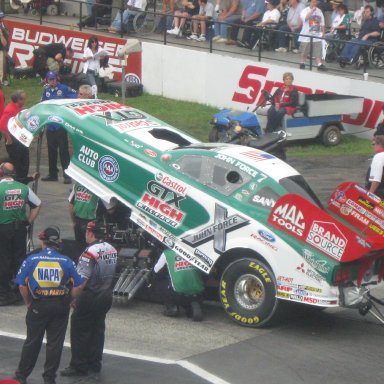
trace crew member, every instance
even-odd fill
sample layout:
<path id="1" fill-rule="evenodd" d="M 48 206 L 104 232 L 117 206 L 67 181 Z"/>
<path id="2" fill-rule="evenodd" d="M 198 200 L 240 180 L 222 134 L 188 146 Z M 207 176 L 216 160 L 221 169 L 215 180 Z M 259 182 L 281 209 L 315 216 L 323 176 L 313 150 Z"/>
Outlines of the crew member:
<path id="1" fill-rule="evenodd" d="M 287 72 L 283 74 L 283 85 L 277 89 L 273 95 L 273 105 L 269 108 L 268 113 L 268 118 L 266 128 L 266 132 L 273 132 L 278 130 L 281 126 L 283 117 L 287 114 L 292 115 L 296 109 L 298 102 L 298 93 L 296 88 L 292 85 L 294 78 L 292 72 Z"/>
<path id="2" fill-rule="evenodd" d="M 53 71 L 59 74 L 65 66 L 65 59 L 72 59 L 74 54 L 73 49 L 69 47 L 67 47 L 62 43 L 52 43 L 40 47 L 33 51 L 34 59 L 33 68 L 36 73 L 39 74 L 42 79 L 45 79 L 48 71 Z"/>
<path id="3" fill-rule="evenodd" d="M 58 252 L 60 244 L 60 233 L 57 227 L 48 227 L 38 235 L 42 250 L 28 257 L 24 262 L 18 273 L 16 280 L 25 304 L 28 308 L 26 317 L 27 337 L 24 343 L 19 364 L 14 377 L 23 384 L 34 368 L 40 351 L 45 332 L 47 337 L 46 352 L 46 357 L 43 376 L 44 384 L 55 384 L 56 373 L 59 366 L 68 322 L 71 300 L 73 303 L 80 292 L 83 280 L 76 270 L 75 265 L 72 260 Z"/>
<path id="4" fill-rule="evenodd" d="M 71 184 L 71 178 L 66 175 L 65 171 L 68 167 L 70 162 L 70 158 L 68 146 L 68 139 L 66 130 L 62 126 L 61 124 L 55 123 L 50 123 L 46 125 L 47 129 L 48 160 L 49 164 L 49 175 L 40 179 L 43 181 L 58 181 L 57 155 L 59 150 L 61 165 L 63 170 L 64 184 Z M 44 89 L 41 97 L 41 101 L 54 99 L 77 98 L 77 92 L 66 85 L 59 83 L 57 73 L 49 71 L 46 76 L 47 84 Z"/>
<path id="5" fill-rule="evenodd" d="M 96 219 L 96 215 L 100 199 L 90 191 L 79 183 L 75 183 L 69 197 L 69 205 L 68 209 L 74 229 L 75 238 L 80 248 L 81 253 L 86 246 L 86 228 L 88 223 Z"/>
<path id="6" fill-rule="evenodd" d="M 9 35 L 8 31 L 3 22 L 4 16 L 4 12 L 0 12 L 0 82 L 1 86 L 4 82 L 4 78 L 6 65 L 6 56 L 8 45 L 8 39 Z"/>
<path id="7" fill-rule="evenodd" d="M 17 115 L 20 111 L 24 109 L 24 105 L 26 98 L 26 93 L 22 90 L 16 90 L 11 97 L 11 102 L 6 107 L 0 119 L 0 128 L 5 137 L 6 150 L 7 150 L 9 157 L 15 168 L 16 174 L 16 178 L 21 180 L 27 178 L 29 169 L 29 148 L 18 141 L 11 136 L 8 130 L 8 123 L 11 118 Z"/>
<path id="8" fill-rule="evenodd" d="M 0 166 L 0 305 L 8 305 L 16 301 L 18 297 L 11 291 L 11 281 L 15 276 L 26 255 L 26 246 L 27 226 L 33 223 L 39 212 L 41 203 L 40 199 L 25 185 L 13 180 L 14 168 L 11 163 L 2 163 Z M 31 208 L 27 217 L 26 204 Z"/>
<path id="9" fill-rule="evenodd" d="M 71 317 L 71 352 L 72 354 L 69 367 L 61 371 L 61 376 L 85 376 L 89 371 L 100 372 L 102 365 L 102 357 L 104 344 L 105 322 L 106 315 L 112 304 L 112 285 L 115 273 L 117 257 L 117 251 L 113 246 L 103 240 L 106 229 L 104 225 L 99 222 L 92 221 L 88 223 L 86 233 L 86 239 L 89 245 L 80 257 L 77 269 L 79 273 L 86 281 L 85 285 L 80 297 Z"/>
<path id="10" fill-rule="evenodd" d="M 78 98 L 81 99 L 93 99 L 94 97 L 92 93 L 92 88 L 90 85 L 86 84 L 79 86 L 78 94 Z"/>
<path id="11" fill-rule="evenodd" d="M 173 250 L 165 250 L 154 267 L 154 272 L 157 273 L 166 265 L 169 273 L 170 282 L 164 295 L 164 303 L 165 305 L 164 316 L 175 317 L 179 315 L 179 305 L 185 308 L 187 316 L 192 318 L 195 321 L 201 321 L 203 317 L 200 304 L 204 287 L 202 273 L 188 262 L 179 256 Z"/>
<path id="12" fill-rule="evenodd" d="M 384 179 L 383 175 L 384 163 L 384 135 L 377 135 L 373 137 L 372 142 L 373 149 L 375 154 L 373 158 L 370 166 L 367 173 L 366 187 L 368 188 L 370 192 L 374 193 L 382 199 L 384 199 Z"/>

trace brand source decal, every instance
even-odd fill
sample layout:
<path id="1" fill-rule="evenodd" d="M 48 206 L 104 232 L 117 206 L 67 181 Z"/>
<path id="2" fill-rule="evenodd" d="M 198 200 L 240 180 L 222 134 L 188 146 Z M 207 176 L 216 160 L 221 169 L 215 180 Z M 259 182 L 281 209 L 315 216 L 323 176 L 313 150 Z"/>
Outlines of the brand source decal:
<path id="1" fill-rule="evenodd" d="M 107 156 L 102 156 L 99 161 L 98 166 L 99 173 L 101 178 L 107 182 L 113 182 L 117 180 L 119 176 L 120 172 L 119 164 L 115 158 L 109 155 L 105 155 Z"/>
<path id="2" fill-rule="evenodd" d="M 335 224 L 328 222 L 314 221 L 308 233 L 306 241 L 313 246 L 321 251 L 326 254 L 337 260 L 340 260 L 346 248 L 347 242 L 346 238 Z"/>

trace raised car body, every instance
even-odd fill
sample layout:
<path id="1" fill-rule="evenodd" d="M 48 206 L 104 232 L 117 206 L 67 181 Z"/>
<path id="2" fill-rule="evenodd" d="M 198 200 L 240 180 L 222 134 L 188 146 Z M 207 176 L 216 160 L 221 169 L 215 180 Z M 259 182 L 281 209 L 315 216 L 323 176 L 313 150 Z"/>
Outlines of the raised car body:
<path id="1" fill-rule="evenodd" d="M 73 153 L 67 173 L 105 201 L 115 198 L 132 209 L 131 220 L 158 240 L 207 274 L 217 274 L 220 278 L 220 298 L 226 312 L 238 323 L 250 326 L 266 324 L 276 314 L 281 300 L 291 301 L 327 307 L 349 304 L 361 298 L 367 284 L 378 283 L 383 275 L 383 238 L 377 234 L 365 235 L 361 229 L 352 228 L 341 218 L 335 218 L 324 209 L 303 178 L 296 170 L 270 154 L 248 147 L 220 144 L 205 144 L 143 112 L 111 101 L 95 100 L 54 100 L 42 103 L 22 112 L 8 124 L 10 132 L 27 146 L 48 122 L 60 123 L 70 134 L 73 145 Z"/>

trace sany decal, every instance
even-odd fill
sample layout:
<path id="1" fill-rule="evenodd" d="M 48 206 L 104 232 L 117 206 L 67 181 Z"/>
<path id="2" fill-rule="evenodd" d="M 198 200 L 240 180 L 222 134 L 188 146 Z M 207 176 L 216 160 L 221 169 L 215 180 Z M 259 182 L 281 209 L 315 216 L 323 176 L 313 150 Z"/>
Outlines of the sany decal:
<path id="1" fill-rule="evenodd" d="M 186 198 L 171 189 L 155 181 L 150 181 L 147 185 L 148 192 L 145 192 L 140 201 L 135 205 L 139 208 L 171 226 L 176 227 L 183 221 L 185 213 L 176 208 L 180 208 L 180 202 Z"/>
<path id="2" fill-rule="evenodd" d="M 213 239 L 214 250 L 218 253 L 223 253 L 226 249 L 226 236 L 227 232 L 237 229 L 248 224 L 248 220 L 237 214 L 229 216 L 226 208 L 216 204 L 215 209 L 214 223 L 209 225 L 198 232 L 190 235 L 185 236 L 182 240 L 186 243 L 194 247 L 207 242 Z"/>
<path id="3" fill-rule="evenodd" d="M 263 89 L 272 93 L 275 88 L 279 87 L 283 84 L 277 81 L 267 80 L 267 77 L 269 70 L 268 68 L 254 65 L 249 65 L 244 68 L 238 83 L 238 89 L 233 94 L 232 101 L 248 105 L 252 105 L 260 102 L 263 98 L 260 92 Z M 363 105 L 363 111 L 355 117 L 348 116 L 344 116 L 343 121 L 345 123 L 360 127 L 373 128 L 375 127 L 381 114 L 382 101 L 365 98 Z M 326 92 L 325 90 L 313 89 L 296 85 L 297 89 L 302 92 L 308 94 L 316 93 L 317 94 L 321 94 Z"/>
<path id="4" fill-rule="evenodd" d="M 363 257 L 367 254 L 368 249 L 361 239 L 368 241 L 373 246 L 368 250 L 381 249 L 382 242 L 373 242 L 372 237 L 367 238 L 358 231 L 356 232 L 332 216 L 325 210 L 317 206 L 300 196 L 293 194 L 288 194 L 278 199 L 268 218 L 268 222 L 274 227 L 290 234 L 298 239 L 303 243 L 297 246 L 303 248 L 304 243 L 319 251 L 328 257 L 341 262 L 353 261 Z M 360 235 L 359 242 L 356 235 Z M 319 271 L 323 272 L 320 268 Z"/>

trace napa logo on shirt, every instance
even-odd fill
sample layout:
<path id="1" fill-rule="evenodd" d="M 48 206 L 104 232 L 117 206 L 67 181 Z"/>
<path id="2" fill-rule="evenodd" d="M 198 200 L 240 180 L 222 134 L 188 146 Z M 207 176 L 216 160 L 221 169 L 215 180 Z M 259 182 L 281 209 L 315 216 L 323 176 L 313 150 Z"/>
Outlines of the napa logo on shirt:
<path id="1" fill-rule="evenodd" d="M 59 286 L 63 276 L 63 271 L 61 267 L 59 262 L 55 261 L 40 261 L 37 265 L 33 273 L 34 278 L 41 288 L 56 288 Z"/>

